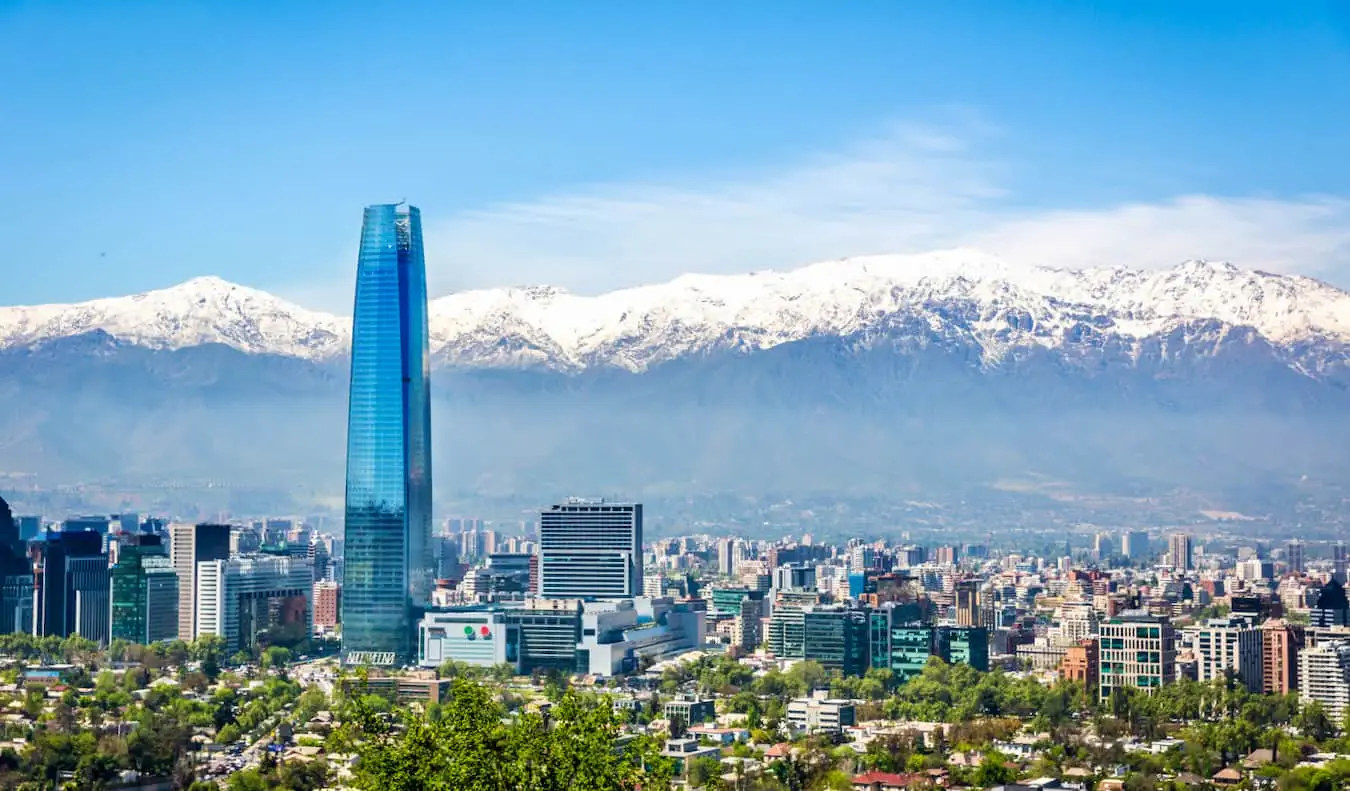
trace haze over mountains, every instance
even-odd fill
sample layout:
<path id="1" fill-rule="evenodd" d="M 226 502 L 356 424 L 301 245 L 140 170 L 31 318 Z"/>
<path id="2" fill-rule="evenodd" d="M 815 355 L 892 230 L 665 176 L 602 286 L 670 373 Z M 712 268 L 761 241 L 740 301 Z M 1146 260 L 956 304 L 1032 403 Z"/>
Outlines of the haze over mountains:
<path id="1" fill-rule="evenodd" d="M 1158 273 L 1118 268 L 1053 269 L 1014 267 L 974 250 L 954 250 L 921 255 L 859 258 L 738 276 L 684 276 L 668 283 L 584 298 L 547 286 L 453 293 L 430 304 L 437 493 L 455 499 L 511 494 L 546 499 L 568 492 L 676 496 L 713 493 L 811 492 L 898 499 L 977 491 L 1015 479 L 1043 481 L 1055 491 L 1149 495 L 1190 489 L 1217 507 L 1260 510 L 1350 477 L 1350 294 L 1313 279 L 1249 271 L 1224 263 L 1188 262 Z M 206 276 L 162 291 L 72 305 L 0 308 L 0 473 L 30 475 L 52 484 L 97 479 L 131 483 L 204 480 L 282 486 L 316 500 L 341 498 L 349 319 L 300 308 L 262 292 Z"/>

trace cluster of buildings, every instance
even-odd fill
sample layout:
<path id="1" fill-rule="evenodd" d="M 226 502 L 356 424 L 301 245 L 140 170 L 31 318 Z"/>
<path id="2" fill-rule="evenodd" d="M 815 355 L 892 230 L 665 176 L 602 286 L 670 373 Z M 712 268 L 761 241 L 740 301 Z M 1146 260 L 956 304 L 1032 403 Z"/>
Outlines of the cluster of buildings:
<path id="1" fill-rule="evenodd" d="M 298 642 L 313 634 L 316 604 L 329 603 L 328 614 L 335 622 L 337 583 L 326 576 L 332 573 L 330 545 L 287 519 L 279 535 L 283 519 L 243 526 L 216 524 L 169 524 L 128 513 L 114 517 L 81 517 L 46 526 L 39 517 L 15 517 L 0 499 L 0 631 L 62 637 L 77 635 L 104 645 L 116 639 L 142 644 L 215 635 L 223 639 L 229 651 L 250 650 L 264 633 Z"/>

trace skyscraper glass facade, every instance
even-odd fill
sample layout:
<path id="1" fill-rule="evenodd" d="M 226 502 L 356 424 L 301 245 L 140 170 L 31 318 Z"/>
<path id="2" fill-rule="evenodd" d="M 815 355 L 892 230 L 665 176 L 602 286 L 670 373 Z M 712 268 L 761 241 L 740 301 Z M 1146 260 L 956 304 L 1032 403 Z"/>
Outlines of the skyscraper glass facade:
<path id="1" fill-rule="evenodd" d="M 361 235 L 354 307 L 349 412 L 345 519 L 345 565 L 342 610 L 344 659 L 353 663 L 385 664 L 412 660 L 416 622 L 432 583 L 430 417 L 427 300 L 420 213 L 415 207 L 391 204 L 366 207 Z"/>

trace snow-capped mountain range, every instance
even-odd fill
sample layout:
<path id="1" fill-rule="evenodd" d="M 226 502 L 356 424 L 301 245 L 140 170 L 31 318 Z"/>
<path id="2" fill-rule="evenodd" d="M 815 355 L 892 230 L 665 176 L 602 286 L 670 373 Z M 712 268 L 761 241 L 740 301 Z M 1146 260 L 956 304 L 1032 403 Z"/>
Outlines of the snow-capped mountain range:
<path id="1" fill-rule="evenodd" d="M 1016 266 L 975 250 L 951 250 L 918 255 L 888 255 L 823 262 L 788 271 L 725 276 L 685 275 L 667 283 L 580 297 L 550 286 L 465 291 L 433 300 L 429 306 L 432 355 L 436 365 L 497 368 L 543 367 L 566 372 L 609 367 L 639 372 L 661 362 L 720 351 L 750 352 L 818 336 L 863 337 L 900 327 L 924 329 L 932 337 L 957 337 L 978 347 L 980 359 L 990 365 L 1021 349 L 1073 347 L 1089 336 L 1111 338 L 1129 353 L 1146 340 L 1200 325 L 1250 328 L 1274 348 L 1290 350 L 1289 363 L 1315 376 L 1304 359 L 1308 345 L 1350 346 L 1350 293 L 1310 278 L 1245 270 L 1226 263 L 1190 261 L 1161 272 L 1114 268 L 1058 269 Z M 0 308 L 0 349 L 40 346 L 53 340 L 101 330 L 124 343 L 155 349 L 179 349 L 217 342 L 251 354 L 272 354 L 324 362 L 343 356 L 350 345 L 350 318 L 304 309 L 264 292 L 204 276 L 167 289 L 75 304 Z"/>

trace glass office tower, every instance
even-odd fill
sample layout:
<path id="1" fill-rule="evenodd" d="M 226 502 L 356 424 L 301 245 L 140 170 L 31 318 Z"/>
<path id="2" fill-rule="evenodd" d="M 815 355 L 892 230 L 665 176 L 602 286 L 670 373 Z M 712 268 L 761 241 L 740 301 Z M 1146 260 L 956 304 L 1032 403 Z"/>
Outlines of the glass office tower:
<path id="1" fill-rule="evenodd" d="M 390 664 L 411 661 L 417 620 L 432 585 L 430 417 L 427 301 L 420 214 L 415 207 L 391 204 L 371 206 L 365 209 L 358 262 L 352 340 L 346 489 L 344 586 L 341 606 L 344 661 L 354 664 Z"/>

